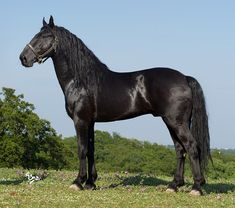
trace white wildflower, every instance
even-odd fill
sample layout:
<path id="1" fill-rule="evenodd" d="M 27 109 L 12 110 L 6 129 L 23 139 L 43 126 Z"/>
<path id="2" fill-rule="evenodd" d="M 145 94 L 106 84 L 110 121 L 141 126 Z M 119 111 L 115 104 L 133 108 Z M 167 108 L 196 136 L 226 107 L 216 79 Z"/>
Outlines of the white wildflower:
<path id="1" fill-rule="evenodd" d="M 36 175 L 37 176 L 33 176 L 31 173 L 27 172 L 25 175 L 25 177 L 27 177 L 29 184 L 32 184 L 33 182 L 41 180 L 41 178 L 40 177 Z"/>

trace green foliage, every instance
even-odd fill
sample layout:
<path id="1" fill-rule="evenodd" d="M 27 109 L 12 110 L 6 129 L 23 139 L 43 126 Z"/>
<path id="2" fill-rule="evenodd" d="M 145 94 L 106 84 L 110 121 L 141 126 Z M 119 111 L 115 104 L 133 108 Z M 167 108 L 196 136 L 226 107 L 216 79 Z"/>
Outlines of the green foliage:
<path id="1" fill-rule="evenodd" d="M 96 165 L 99 170 L 106 171 L 123 171 L 143 173 L 152 173 L 162 175 L 173 175 L 176 164 L 175 155 L 174 151 L 160 145 L 154 144 L 147 142 L 143 142 L 133 139 L 126 139 L 115 133 L 111 136 L 108 132 L 96 131 L 95 134 L 95 157 Z M 77 143 L 75 137 L 72 137 L 64 139 L 64 143 L 70 150 L 70 158 L 73 164 L 71 166 L 72 168 L 77 167 L 77 161 L 74 157 L 74 155 L 77 159 Z"/>
<path id="2" fill-rule="evenodd" d="M 133 139 L 129 139 L 122 137 L 115 132 L 112 136 L 107 132 L 99 131 L 95 131 L 95 160 L 98 171 L 113 172 L 122 172 L 126 171 L 134 173 L 141 173 L 162 175 L 171 176 L 174 174 L 176 166 L 176 161 L 175 150 L 164 146 L 147 142 L 143 142 Z M 210 163 L 207 175 L 208 176 L 213 179 L 230 178 L 235 178 L 235 157 L 233 154 L 229 154 L 217 150 L 213 150 L 212 155 L 214 166 Z M 77 142 L 75 137 L 70 137 L 63 140 L 64 144 L 69 151 L 67 153 L 67 159 L 71 163 L 65 168 L 74 169 L 78 167 L 77 150 Z M 191 170 L 188 158 L 186 159 L 185 173 L 187 176 L 191 176 Z"/>
<path id="3" fill-rule="evenodd" d="M 55 130 L 51 127 L 49 122 L 39 118 L 37 114 L 33 112 L 35 107 L 31 104 L 23 100 L 23 95 L 15 95 L 15 90 L 8 88 L 3 88 L 2 93 L 2 97 L 0 100 L 0 167 L 14 167 L 21 166 L 25 168 L 50 168 L 59 169 L 64 167 L 66 163 L 64 156 L 64 145 L 61 139 L 56 134 Z"/>
<path id="4" fill-rule="evenodd" d="M 219 150 L 214 150 L 213 152 L 212 150 L 213 165 L 213 167 L 211 163 L 209 167 L 209 171 L 208 175 L 212 178 L 217 179 L 225 178 L 227 179 L 231 178 L 235 178 L 235 158 L 234 154 L 226 153 Z"/>

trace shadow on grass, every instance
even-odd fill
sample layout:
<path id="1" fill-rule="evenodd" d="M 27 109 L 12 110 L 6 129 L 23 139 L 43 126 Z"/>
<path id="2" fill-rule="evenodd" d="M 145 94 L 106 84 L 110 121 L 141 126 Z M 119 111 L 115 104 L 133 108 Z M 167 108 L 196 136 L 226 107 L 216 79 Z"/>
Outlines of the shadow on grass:
<path id="1" fill-rule="evenodd" d="M 211 183 L 204 185 L 203 188 L 207 194 L 214 193 L 225 193 L 234 192 L 235 190 L 235 184 L 229 183 Z"/>
<path id="2" fill-rule="evenodd" d="M 116 188 L 116 187 L 120 186 L 124 187 L 133 186 L 151 186 L 155 187 L 160 186 L 167 186 L 169 183 L 169 181 L 167 181 L 157 178 L 151 176 L 138 175 L 134 176 L 116 176 L 119 180 L 121 182 L 113 183 L 107 187 L 103 187 L 102 189 Z"/>
<path id="3" fill-rule="evenodd" d="M 169 181 L 167 181 L 157 178 L 149 176 L 145 176 L 137 175 L 138 176 L 133 176 L 125 178 L 124 177 L 121 183 L 121 185 L 126 186 L 130 185 L 135 186 L 141 185 L 146 186 L 153 186 L 164 185 L 168 185 L 169 183 Z"/>
<path id="4" fill-rule="evenodd" d="M 119 180 L 121 182 L 113 183 L 107 187 L 102 187 L 105 189 L 115 188 L 121 186 L 121 187 L 136 186 L 148 186 L 155 187 L 160 190 L 165 190 L 170 182 L 170 181 L 165 180 L 150 176 L 138 175 L 134 176 L 116 176 Z M 229 183 L 208 183 L 210 184 L 205 184 L 203 187 L 204 192 L 208 194 L 215 193 L 225 193 L 234 192 L 235 190 L 235 184 Z M 186 183 L 185 186 L 181 187 L 181 191 L 189 192 L 190 191 L 193 184 L 191 183 Z"/>
<path id="5" fill-rule="evenodd" d="M 4 180 L 0 180 L 0 185 L 18 185 L 25 181 L 25 179 L 23 178 L 19 179 L 12 179 Z"/>

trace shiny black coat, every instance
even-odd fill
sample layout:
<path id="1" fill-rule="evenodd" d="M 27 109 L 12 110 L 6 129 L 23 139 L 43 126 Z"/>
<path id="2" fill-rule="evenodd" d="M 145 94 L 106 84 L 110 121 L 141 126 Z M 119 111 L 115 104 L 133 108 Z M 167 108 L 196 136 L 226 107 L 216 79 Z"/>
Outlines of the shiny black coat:
<path id="1" fill-rule="evenodd" d="M 22 64 L 27 67 L 31 67 L 36 62 L 42 62 L 44 58 L 52 57 L 57 77 L 64 94 L 67 113 L 73 119 L 77 134 L 78 140 L 78 155 L 80 162 L 80 166 L 79 173 L 72 187 L 83 189 L 82 183 L 86 183 L 85 188 L 94 188 L 97 175 L 94 158 L 94 126 L 95 122 L 103 122 L 127 119 L 146 114 L 150 114 L 162 117 L 172 137 L 175 147 L 177 155 L 177 164 L 176 173 L 172 182 L 168 188 L 175 190 L 180 186 L 184 184 L 184 166 L 186 153 L 188 154 L 191 163 L 194 180 L 193 191 L 201 192 L 201 186 L 205 181 L 203 174 L 210 156 L 209 137 L 208 122 L 206 112 L 204 96 L 202 89 L 196 79 L 184 75 L 178 71 L 167 68 L 155 68 L 126 73 L 119 73 L 109 70 L 107 66 L 99 61 L 99 59 L 85 45 L 81 40 L 64 28 L 55 26 L 52 16 L 48 25 L 43 19 L 43 26 L 41 30 L 24 49 L 20 56 Z M 86 164 L 88 158 L 88 172 Z"/>

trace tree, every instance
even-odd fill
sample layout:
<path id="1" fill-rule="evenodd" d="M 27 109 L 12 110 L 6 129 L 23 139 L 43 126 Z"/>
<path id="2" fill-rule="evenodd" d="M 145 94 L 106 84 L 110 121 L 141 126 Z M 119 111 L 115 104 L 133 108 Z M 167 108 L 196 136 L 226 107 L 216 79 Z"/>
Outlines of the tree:
<path id="1" fill-rule="evenodd" d="M 25 168 L 51 168 L 58 169 L 63 168 L 66 164 L 64 153 L 64 146 L 60 137 L 58 137 L 55 130 L 51 127 L 50 122 L 40 118 L 34 111 L 34 105 L 23 100 L 24 96 L 22 95 L 15 95 L 15 89 L 3 88 L 0 99 L 0 166 L 11 167 L 21 166 Z"/>

